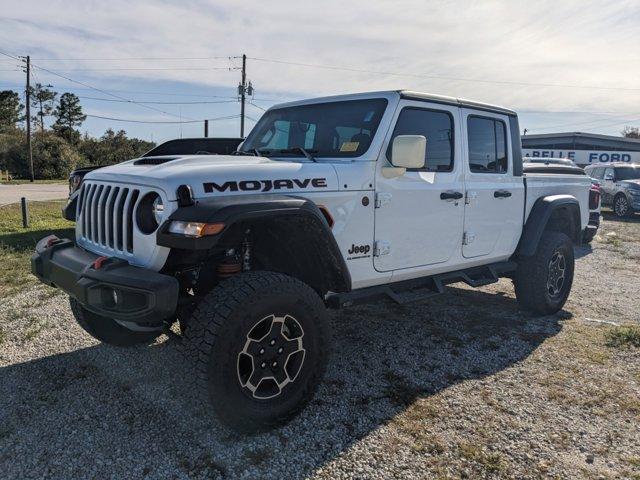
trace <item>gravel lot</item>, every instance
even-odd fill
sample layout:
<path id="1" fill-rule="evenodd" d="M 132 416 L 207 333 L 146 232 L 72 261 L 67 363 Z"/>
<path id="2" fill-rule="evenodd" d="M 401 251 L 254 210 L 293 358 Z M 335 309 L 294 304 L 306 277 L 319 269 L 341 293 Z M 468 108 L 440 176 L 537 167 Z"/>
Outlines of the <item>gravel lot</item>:
<path id="1" fill-rule="evenodd" d="M 640 274 L 640 217 L 624 223 L 609 217 L 591 248 L 580 248 L 573 291 L 564 311 L 551 317 L 534 318 L 518 310 L 509 280 L 476 290 L 455 284 L 446 295 L 404 308 L 383 302 L 332 314 L 334 350 L 327 376 L 314 402 L 288 426 L 265 435 L 239 436 L 221 426 L 192 398 L 190 366 L 182 359 L 179 343 L 162 336 L 154 346 L 120 350 L 94 341 L 74 323 L 65 297 L 46 287 L 36 287 L 4 300 L 0 312 L 0 469 L 2 478 L 327 478 L 640 478 L 640 348 L 609 345 L 620 328 L 606 322 L 640 325 Z"/>

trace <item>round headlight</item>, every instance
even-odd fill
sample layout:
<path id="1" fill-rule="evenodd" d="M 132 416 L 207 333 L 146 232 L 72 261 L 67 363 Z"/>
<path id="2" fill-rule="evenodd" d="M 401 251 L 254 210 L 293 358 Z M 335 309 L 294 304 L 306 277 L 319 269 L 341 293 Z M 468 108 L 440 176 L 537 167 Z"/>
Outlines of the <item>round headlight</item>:
<path id="1" fill-rule="evenodd" d="M 164 212 L 164 205 L 160 196 L 155 192 L 149 192 L 139 202 L 136 213 L 136 223 L 141 232 L 145 234 L 150 234 L 156 231 L 162 220 Z"/>
<path id="2" fill-rule="evenodd" d="M 154 217 L 155 220 L 158 225 L 161 223 L 164 212 L 164 205 L 160 196 L 156 196 L 152 204 L 152 210 Z"/>

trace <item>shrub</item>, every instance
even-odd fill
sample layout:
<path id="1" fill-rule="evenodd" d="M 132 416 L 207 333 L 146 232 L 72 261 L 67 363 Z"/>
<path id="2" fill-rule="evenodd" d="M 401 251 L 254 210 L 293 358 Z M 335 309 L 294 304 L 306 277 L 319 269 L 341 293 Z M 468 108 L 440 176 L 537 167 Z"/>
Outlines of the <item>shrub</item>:
<path id="1" fill-rule="evenodd" d="M 35 134 L 32 140 L 32 151 L 35 179 L 59 179 L 64 178 L 75 168 L 84 163 L 82 158 L 75 148 L 65 140 L 50 132 Z M 6 149 L 6 166 L 17 178 L 29 178 L 29 167 L 24 139 L 22 142 L 11 144 Z"/>

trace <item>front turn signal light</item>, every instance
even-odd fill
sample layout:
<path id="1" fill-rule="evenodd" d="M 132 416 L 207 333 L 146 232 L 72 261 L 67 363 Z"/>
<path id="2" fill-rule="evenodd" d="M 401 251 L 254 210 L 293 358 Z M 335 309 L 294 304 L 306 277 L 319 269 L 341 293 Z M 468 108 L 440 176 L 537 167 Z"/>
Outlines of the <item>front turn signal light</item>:
<path id="1" fill-rule="evenodd" d="M 197 238 L 207 236 L 219 234 L 224 229 L 225 225 L 222 223 L 206 223 L 196 222 L 176 221 L 172 221 L 169 226 L 169 232 L 172 233 L 189 237 Z"/>

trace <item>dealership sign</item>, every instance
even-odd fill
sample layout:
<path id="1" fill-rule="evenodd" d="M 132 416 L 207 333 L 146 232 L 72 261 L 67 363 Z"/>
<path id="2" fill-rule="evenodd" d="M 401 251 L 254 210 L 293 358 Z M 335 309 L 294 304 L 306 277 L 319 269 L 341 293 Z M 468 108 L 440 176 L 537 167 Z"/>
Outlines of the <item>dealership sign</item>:
<path id="1" fill-rule="evenodd" d="M 640 152 L 625 151 L 577 150 L 525 149 L 522 150 L 524 157 L 549 158 L 567 158 L 572 160 L 577 164 L 608 163 L 615 162 L 640 163 Z"/>

